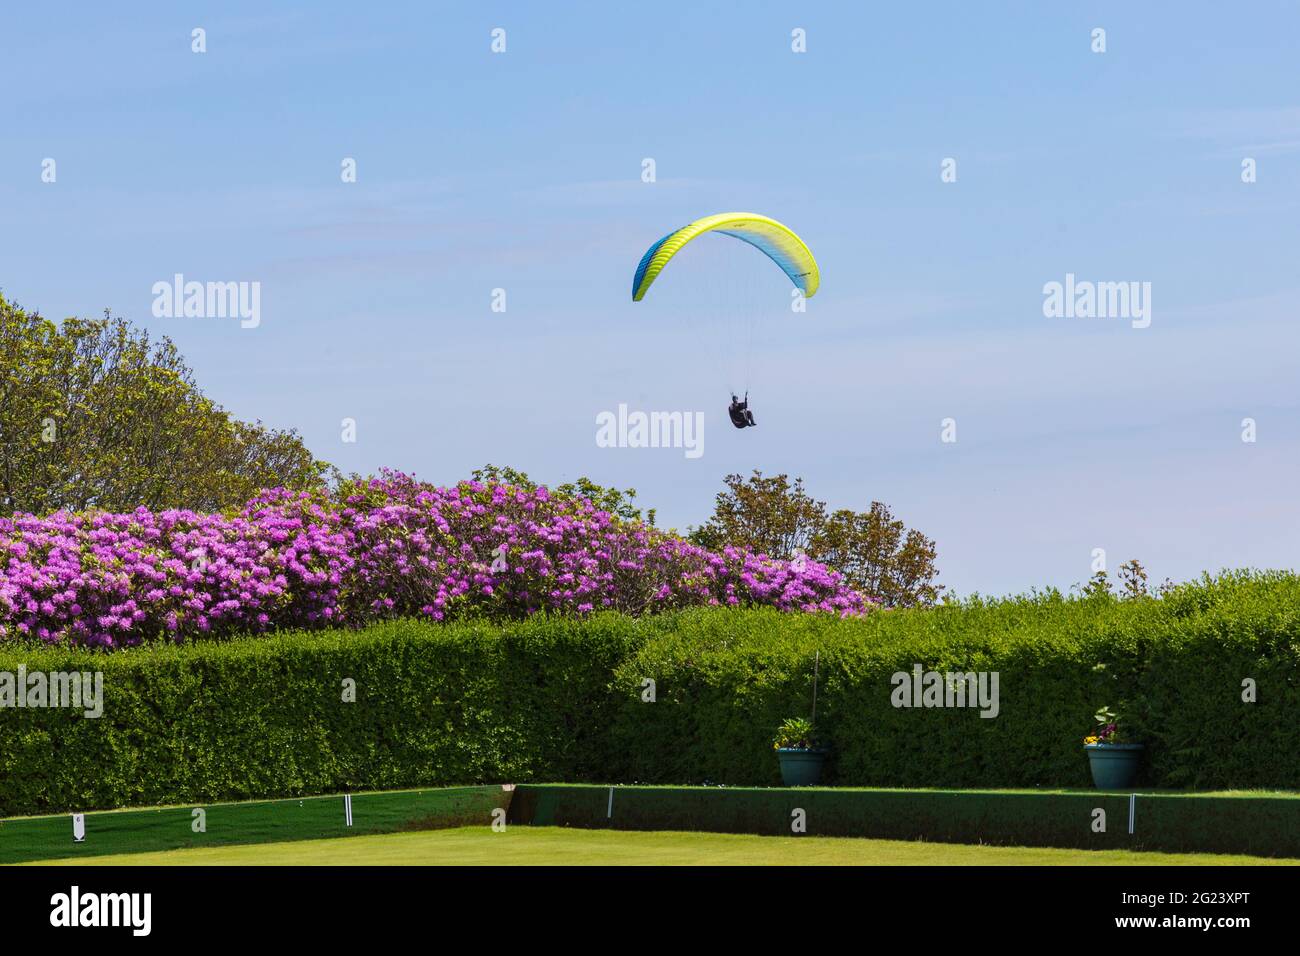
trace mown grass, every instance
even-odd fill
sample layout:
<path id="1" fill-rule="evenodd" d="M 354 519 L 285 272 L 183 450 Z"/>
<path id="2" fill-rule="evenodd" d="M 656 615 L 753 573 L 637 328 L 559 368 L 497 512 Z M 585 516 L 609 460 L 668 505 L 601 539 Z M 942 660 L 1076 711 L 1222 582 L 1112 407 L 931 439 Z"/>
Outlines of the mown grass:
<path id="1" fill-rule="evenodd" d="M 964 865 L 1050 866 L 1055 865 L 1297 865 L 1300 861 L 1213 854 L 1173 854 L 1116 850 L 1091 851 L 1014 847 L 1001 847 L 827 837 L 770 837 L 717 833 L 643 832 L 512 826 L 501 832 L 477 826 L 446 830 L 401 833 L 268 844 L 187 849 L 162 852 L 41 861 L 49 865 L 216 865 L 239 866 L 274 865 L 520 865 L 607 866 L 717 865 L 734 866 L 804 865 L 909 866 Z"/>

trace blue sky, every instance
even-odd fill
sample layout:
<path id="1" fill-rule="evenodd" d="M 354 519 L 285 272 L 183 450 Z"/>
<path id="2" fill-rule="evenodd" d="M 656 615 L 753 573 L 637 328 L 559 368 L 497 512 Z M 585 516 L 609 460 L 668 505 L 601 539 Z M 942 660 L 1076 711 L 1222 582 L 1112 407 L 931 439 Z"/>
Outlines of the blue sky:
<path id="1" fill-rule="evenodd" d="M 1087 579 L 1094 548 L 1105 548 L 1111 569 L 1137 555 L 1158 581 L 1226 566 L 1293 567 L 1300 529 L 1296 232 L 1300 195 L 1300 94 L 1293 60 L 1300 10 L 1292 3 L 893 4 L 727 4 L 217 3 L 6 5 L 0 15 L 0 290 L 49 318 L 115 312 L 178 342 L 207 393 L 238 416 L 299 430 L 315 453 L 349 471 L 391 466 L 451 482 L 486 462 L 512 465 L 551 482 L 579 476 L 636 489 L 669 526 L 703 521 L 727 472 L 790 472 L 832 506 L 865 509 L 874 498 L 937 540 L 942 582 L 958 592 L 1002 593 Z M 782 219 L 806 239 L 820 262 L 823 286 L 803 316 L 789 313 L 785 277 L 752 249 L 719 237 L 675 261 L 643 303 L 630 303 L 631 271 L 650 242 L 694 218 L 737 208 Z M 191 280 L 261 282 L 261 326 L 244 330 L 232 319 L 154 319 L 152 285 L 179 272 Z M 618 407 L 705 412 L 705 452 L 596 447 L 595 415 Z M 1042 286 L 1065 278 L 1152 283 L 1152 321 L 1044 318 Z M 752 315 L 755 338 L 746 368 L 759 428 L 737 432 L 725 423 L 726 390 L 737 373 L 726 330 Z M 340 182 L 342 158 L 357 159 L 358 182 Z M 207 53 L 190 52 L 192 28 L 207 30 Z M 506 53 L 490 53 L 490 30 L 506 29 Z M 1241 182 L 1242 158 L 1257 160 L 1258 182 Z M 507 289 L 507 312 L 491 312 L 491 289 Z M 357 442 L 341 442 L 341 419 L 357 419 Z M 957 182 L 940 182 L 943 158 L 957 159 Z M 957 442 L 940 442 L 942 419 L 957 420 Z M 807 53 L 790 51 L 793 28 L 807 30 Z M 1257 442 L 1240 441 L 1244 417 L 1257 420 Z M 57 183 L 41 182 L 43 159 L 57 160 Z M 1106 53 L 1092 53 L 1090 32 L 1106 29 Z M 640 181 L 645 157 L 655 159 L 657 182 Z"/>

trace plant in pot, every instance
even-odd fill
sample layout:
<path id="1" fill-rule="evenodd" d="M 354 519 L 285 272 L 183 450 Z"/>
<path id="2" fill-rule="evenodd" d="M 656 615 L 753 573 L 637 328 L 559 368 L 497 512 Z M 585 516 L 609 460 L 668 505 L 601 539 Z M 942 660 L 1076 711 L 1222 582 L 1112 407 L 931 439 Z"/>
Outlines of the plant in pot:
<path id="1" fill-rule="evenodd" d="M 1094 716 L 1097 726 L 1094 733 L 1084 738 L 1084 747 L 1089 759 L 1091 772 L 1094 784 L 1098 789 L 1106 790 L 1125 789 L 1133 784 L 1140 766 L 1143 745 L 1128 740 L 1121 729 L 1119 716 L 1107 707 L 1103 707 Z"/>
<path id="2" fill-rule="evenodd" d="M 817 745 L 812 721 L 801 718 L 789 718 L 780 725 L 774 739 L 774 745 L 778 758 L 783 781 L 786 786 L 813 786 L 820 781 L 826 750 Z"/>

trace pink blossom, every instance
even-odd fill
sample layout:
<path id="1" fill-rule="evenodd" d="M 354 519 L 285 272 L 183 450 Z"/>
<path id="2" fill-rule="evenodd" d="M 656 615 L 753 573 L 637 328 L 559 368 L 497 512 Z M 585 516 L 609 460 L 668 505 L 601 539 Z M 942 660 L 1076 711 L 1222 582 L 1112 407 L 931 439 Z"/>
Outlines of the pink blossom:
<path id="1" fill-rule="evenodd" d="M 176 640 L 304 627 L 359 626 L 380 619 L 419 615 L 441 621 L 472 613 L 512 619 L 544 611 L 584 615 L 598 607 L 638 614 L 688 606 L 766 604 L 785 610 L 858 615 L 874 606 L 824 566 L 806 560 L 797 567 L 729 547 L 715 554 L 655 528 L 616 519 L 583 499 L 554 498 L 545 490 L 466 482 L 450 488 L 432 487 L 398 472 L 386 472 L 332 496 L 274 489 L 263 491 L 234 516 L 181 510 L 67 513 L 0 518 L 0 638 L 33 635 L 44 642 L 119 647 L 164 637 Z"/>

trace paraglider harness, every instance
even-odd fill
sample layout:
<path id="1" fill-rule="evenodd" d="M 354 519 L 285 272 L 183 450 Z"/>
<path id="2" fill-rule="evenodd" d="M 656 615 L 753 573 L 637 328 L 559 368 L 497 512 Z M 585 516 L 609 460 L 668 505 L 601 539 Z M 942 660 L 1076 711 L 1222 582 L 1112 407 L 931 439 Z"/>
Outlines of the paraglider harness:
<path id="1" fill-rule="evenodd" d="M 740 400 L 733 393 L 731 403 L 728 409 L 728 414 L 734 427 L 742 429 L 748 427 L 756 426 L 752 413 L 748 408 L 748 396 L 746 391 L 744 401 Z"/>

